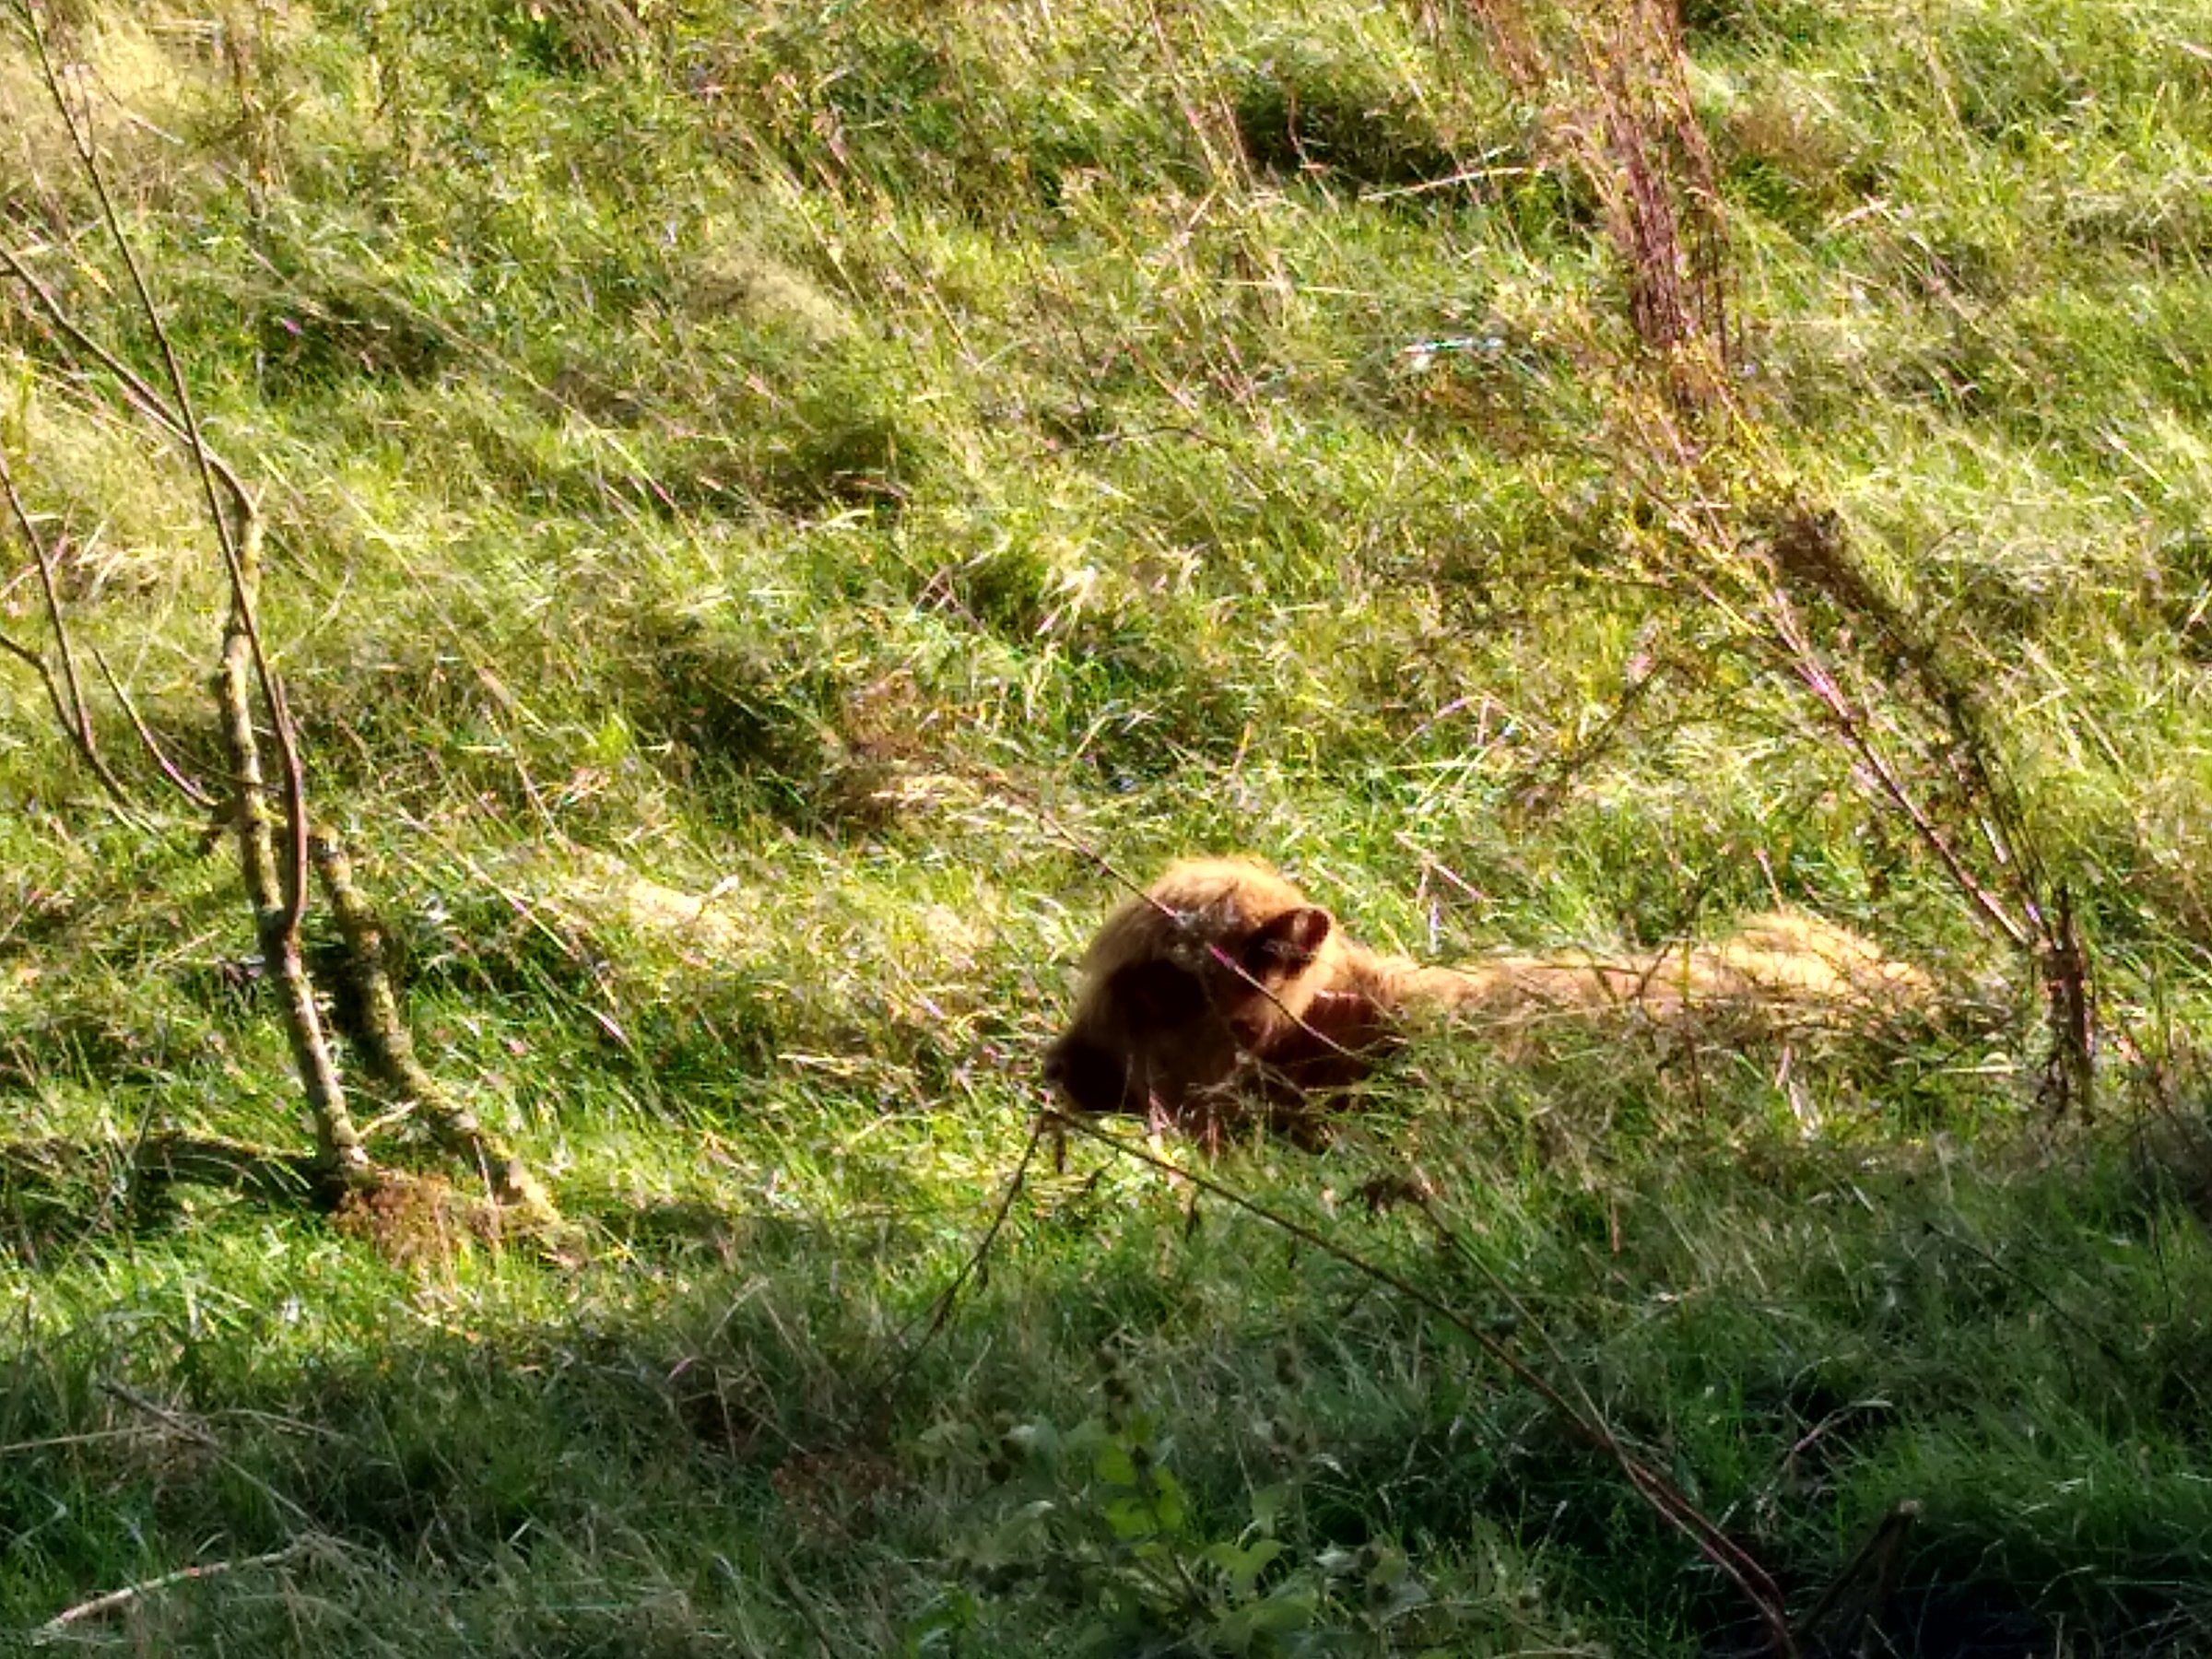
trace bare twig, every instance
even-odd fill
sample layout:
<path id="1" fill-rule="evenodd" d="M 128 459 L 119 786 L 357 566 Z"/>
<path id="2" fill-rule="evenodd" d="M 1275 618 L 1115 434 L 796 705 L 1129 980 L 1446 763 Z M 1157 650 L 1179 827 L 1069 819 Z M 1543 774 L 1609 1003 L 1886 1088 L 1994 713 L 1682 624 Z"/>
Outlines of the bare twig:
<path id="1" fill-rule="evenodd" d="M 1972 905 L 2035 964 L 2044 995 L 2051 1045 L 2045 1088 L 2057 1111 L 2090 1100 L 2096 1050 L 2095 998 L 2089 966 L 2065 887 L 2053 881 L 2030 830 L 2025 807 L 2006 772 L 1980 700 L 1925 630 L 1913 625 L 1859 567 L 1834 515 L 1794 503 L 1745 561 L 1765 590 L 1759 603 L 1774 644 L 1789 669 L 1811 689 L 1838 735 Z M 1907 712 L 1928 730 L 1918 739 L 1924 759 L 1936 777 L 1933 801 L 1916 797 L 1877 739 L 1865 700 L 1855 705 L 1819 647 L 1791 591 L 1795 584 L 1841 611 L 1840 645 L 1858 628 L 1870 629 L 1879 682 L 1904 688 Z M 1936 821 L 1935 807 L 1945 801 L 1966 822 L 1957 840 Z M 1977 835 L 1991 875 L 1980 876 L 1966 854 Z"/>
<path id="2" fill-rule="evenodd" d="M 1777 590 L 1769 602 L 1776 636 L 1784 649 L 1789 666 L 1826 712 L 1833 729 L 1973 906 L 2018 948 L 2030 948 L 2035 940 L 2029 923 L 2015 916 L 1991 888 L 1973 874 L 1958 850 L 1909 788 L 1874 738 L 1861 712 L 1854 706 L 1806 634 L 1786 595 Z"/>
<path id="3" fill-rule="evenodd" d="M 255 920 L 259 950 L 283 1000 L 284 1023 L 315 1127 L 320 1155 L 328 1167 L 351 1178 L 368 1174 L 368 1159 L 353 1124 L 300 949 L 296 908 L 280 890 L 273 834 L 264 801 L 260 757 L 248 702 L 248 647 L 246 634 L 235 629 L 227 634 L 218 688 L 227 759 L 236 790 L 231 817 L 233 835 Z"/>
<path id="4" fill-rule="evenodd" d="M 8 635 L 0 632 L 0 652 L 15 657 L 32 669 L 41 682 L 56 717 L 65 735 L 74 740 L 74 730 L 65 695 L 45 657 L 37 651 Z"/>
<path id="5" fill-rule="evenodd" d="M 281 686 L 273 670 L 257 625 L 255 605 L 260 563 L 261 521 L 253 496 L 234 470 L 219 465 L 206 439 L 187 379 L 136 250 L 124 229 L 86 122 L 66 95 L 39 7 L 24 0 L 21 9 L 31 34 L 44 86 L 62 118 L 80 166 L 99 202 L 102 219 L 125 266 L 142 316 L 160 355 L 170 385 L 165 401 L 135 376 L 125 374 L 182 441 L 192 462 L 223 558 L 233 603 L 228 629 L 245 636 L 260 696 L 278 747 L 282 783 L 291 813 L 290 877 L 286 884 L 285 926 L 296 935 L 306 883 L 305 819 L 299 808 L 303 789 L 295 741 Z M 118 363 L 112 354 L 101 353 L 102 363 Z M 222 503 L 226 494 L 232 509 L 227 515 Z"/>
<path id="6" fill-rule="evenodd" d="M 874 1393 L 877 1406 L 888 1401 L 906 1379 L 923 1351 L 947 1325 L 960 1293 L 970 1280 L 981 1273 L 1016 1201 L 1026 1183 L 1028 1173 L 1047 1128 L 1055 1125 L 1056 1114 L 1048 1111 L 1037 1114 L 1017 1166 L 1006 1183 L 992 1219 L 967 1259 L 934 1303 L 924 1331 L 909 1345 L 902 1331 L 899 1340 L 904 1349 L 895 1368 Z"/>
<path id="7" fill-rule="evenodd" d="M 130 694 L 100 651 L 94 647 L 93 656 L 110 690 L 129 721 L 143 749 L 165 780 L 195 806 L 211 811 L 218 805 L 215 797 L 171 759 L 141 714 Z"/>
<path id="8" fill-rule="evenodd" d="M 58 683 L 41 657 L 12 641 L 0 642 L 0 647 L 31 664 L 38 671 L 65 735 L 112 800 L 119 806 L 128 806 L 127 793 L 99 750 L 95 728 L 84 694 L 68 625 L 56 581 L 53 556 L 18 491 L 4 445 L 0 447 L 0 493 L 4 493 L 9 513 L 34 562 L 61 672 Z"/>
<path id="9" fill-rule="evenodd" d="M 35 1643 L 47 1643 L 65 1634 L 72 1625 L 116 1611 L 137 1600 L 180 1583 L 229 1573 L 284 1565 L 320 1549 L 329 1541 L 319 1535 L 299 1538 L 284 1547 L 249 1558 L 202 1563 L 165 1573 L 111 1591 L 72 1606 L 35 1629 L 29 1639 Z"/>
<path id="10" fill-rule="evenodd" d="M 178 440 L 187 439 L 190 431 L 183 419 L 157 389 L 106 346 L 83 329 L 18 254 L 0 243 L 0 267 L 29 290 L 41 312 L 75 350 L 90 359 L 117 381 L 134 406 Z M 206 458 L 233 500 L 250 495 L 241 478 L 218 453 L 208 447 Z"/>

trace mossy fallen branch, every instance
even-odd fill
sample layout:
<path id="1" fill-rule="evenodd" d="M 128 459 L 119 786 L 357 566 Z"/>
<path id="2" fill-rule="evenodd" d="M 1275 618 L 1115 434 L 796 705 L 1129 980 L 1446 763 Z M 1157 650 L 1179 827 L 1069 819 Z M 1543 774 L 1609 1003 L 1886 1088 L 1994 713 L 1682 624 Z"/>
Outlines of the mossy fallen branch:
<path id="1" fill-rule="evenodd" d="M 335 838 L 319 830 L 309 837 L 309 853 L 346 948 L 340 971 L 346 975 L 355 1015 L 347 1032 L 364 1067 L 378 1083 L 409 1106 L 441 1148 L 476 1167 L 497 1201 L 541 1219 L 553 1216 L 552 1201 L 522 1160 L 469 1110 L 448 1092 L 420 1062 L 397 1002 L 382 927 L 355 881 L 345 850 Z"/>
<path id="2" fill-rule="evenodd" d="M 371 1074 L 418 1108 L 441 1147 L 472 1162 L 499 1203 L 520 1208 L 533 1227 L 554 1220 L 552 1203 L 518 1160 L 440 1089 L 414 1056 L 384 966 L 382 936 L 335 841 L 324 840 L 312 859 L 302 762 L 283 683 L 275 671 L 257 618 L 265 526 L 254 490 L 208 445 L 174 344 L 109 188 L 86 111 L 73 103 L 53 50 L 46 13 L 24 0 L 11 7 L 33 47 L 38 71 L 129 278 L 131 295 L 161 360 L 163 384 L 138 373 L 81 327 L 19 255 L 0 247 L 0 266 L 31 294 L 35 308 L 74 356 L 114 380 L 125 401 L 178 443 L 191 465 L 221 559 L 228 599 L 218 670 L 211 681 L 227 787 L 209 793 L 183 776 L 162 753 L 118 684 L 114 690 L 149 759 L 163 779 L 204 809 L 211 805 L 232 839 L 263 962 L 279 994 L 280 1013 L 317 1144 L 312 1161 L 223 1141 L 164 1134 L 141 1136 L 125 1159 L 136 1183 L 194 1178 L 258 1194 L 377 1192 L 383 1187 L 355 1124 L 300 938 L 313 862 L 331 901 L 350 959 L 345 968 L 364 1014 L 358 1047 Z M 39 571 L 59 675 L 41 653 L 0 635 L 0 647 L 37 670 L 65 735 L 120 806 L 129 794 L 100 752 L 49 554 L 1 456 L 6 504 Z M 264 736 L 275 748 L 275 778 L 264 764 Z M 33 1148 L 30 1165 L 46 1163 L 51 1148 Z"/>

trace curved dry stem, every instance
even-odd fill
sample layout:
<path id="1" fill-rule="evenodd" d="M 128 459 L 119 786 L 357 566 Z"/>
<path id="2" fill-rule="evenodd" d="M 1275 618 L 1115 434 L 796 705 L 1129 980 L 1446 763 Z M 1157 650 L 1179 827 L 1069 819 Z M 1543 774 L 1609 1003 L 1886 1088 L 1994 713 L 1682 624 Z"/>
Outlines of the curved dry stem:
<path id="1" fill-rule="evenodd" d="M 99 749 L 55 575 L 53 556 L 18 492 L 5 448 L 0 446 L 0 494 L 4 494 L 12 519 L 32 558 L 62 672 L 58 681 L 41 655 L 10 640 L 0 642 L 0 647 L 36 668 L 65 735 L 112 800 L 119 806 L 128 806 L 128 794 Z"/>
<path id="2" fill-rule="evenodd" d="M 213 811 L 219 803 L 206 789 L 186 772 L 168 755 L 139 711 L 134 700 L 97 646 L 91 652 L 110 691 L 130 723 L 141 747 L 164 779 L 194 806 L 206 811 Z"/>

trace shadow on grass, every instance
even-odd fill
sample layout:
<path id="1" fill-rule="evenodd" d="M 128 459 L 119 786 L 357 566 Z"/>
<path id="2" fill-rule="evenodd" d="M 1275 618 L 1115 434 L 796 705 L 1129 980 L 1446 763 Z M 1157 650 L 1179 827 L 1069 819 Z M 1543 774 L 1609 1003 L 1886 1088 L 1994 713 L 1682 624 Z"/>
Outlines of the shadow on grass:
<path id="1" fill-rule="evenodd" d="M 594 1653 L 638 1630 L 645 1652 L 896 1651 L 935 1631 L 949 1652 L 1075 1652 L 1109 1636 L 1204 1650 L 1276 1602 L 1300 1607 L 1299 1630 L 1374 1651 L 1511 1637 L 1571 1652 L 1731 1653 L 1756 1646 L 1741 1604 L 1559 1421 L 1434 1323 L 1339 1262 L 1182 1191 L 1108 1164 L 1037 1177 L 976 1295 L 886 1392 L 982 1218 L 935 1213 L 919 1190 L 861 1221 L 777 1218 L 701 1194 L 592 1208 L 599 1259 L 571 1271 L 464 1241 L 395 1263 L 366 1236 L 277 1235 L 238 1216 L 152 1246 L 180 1268 L 92 1319 L 42 1312 L 0 1386 L 0 1509 L 12 1535 L 0 1618 L 19 1629 L 103 1591 L 212 1559 L 250 1562 L 312 1537 L 315 1552 L 144 1595 L 83 1631 L 188 1653 L 257 1642 L 256 1651 L 411 1652 L 427 1618 L 464 1653 Z M 1513 1179 L 1415 1122 L 1316 1158 L 1264 1146 L 1221 1168 L 1504 1331 L 1543 1371 L 1581 1389 L 1808 1606 L 1876 1518 L 1906 1497 L 1923 1506 L 1871 1651 L 1905 1654 L 2183 1653 L 2212 1629 L 2212 1481 L 2197 1391 L 2212 1252 L 2165 1174 L 2109 1150 L 2025 1171 L 1904 1153 L 1772 1147 L 1731 1164 L 1713 1145 L 1593 1187 L 1570 1160 Z M 1331 1214 L 1328 1197 L 1418 1154 L 1467 1264 L 1399 1212 Z M 1542 1329 L 1527 1328 L 1473 1261 L 1501 1276 Z"/>

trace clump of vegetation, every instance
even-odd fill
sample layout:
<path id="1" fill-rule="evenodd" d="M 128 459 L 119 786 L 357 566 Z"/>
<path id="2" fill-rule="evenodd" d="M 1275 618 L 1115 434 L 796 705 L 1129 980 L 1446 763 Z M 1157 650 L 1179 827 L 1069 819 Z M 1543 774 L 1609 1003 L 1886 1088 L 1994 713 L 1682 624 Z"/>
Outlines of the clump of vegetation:
<path id="1" fill-rule="evenodd" d="M 1448 184 L 1461 170 L 1450 149 L 1408 90 L 1378 84 L 1358 64 L 1312 60 L 1295 47 L 1244 68 L 1232 93 L 1235 127 L 1245 155 L 1255 168 L 1285 177 L 1310 177 L 1354 190 Z"/>

